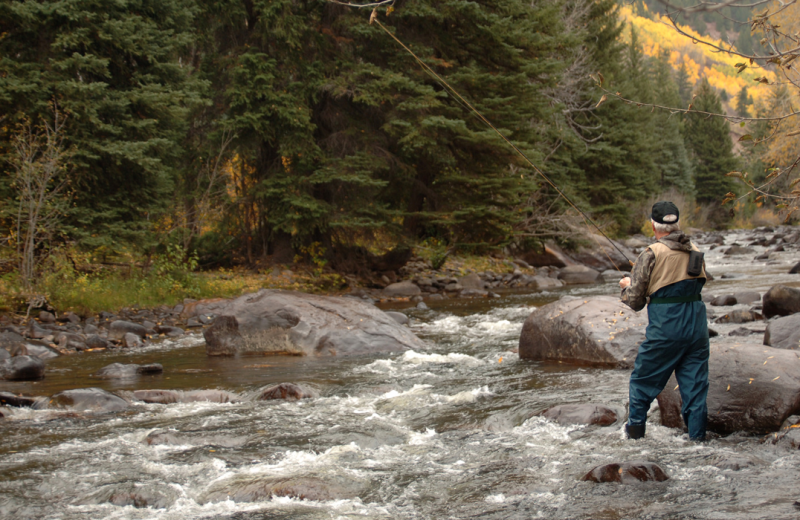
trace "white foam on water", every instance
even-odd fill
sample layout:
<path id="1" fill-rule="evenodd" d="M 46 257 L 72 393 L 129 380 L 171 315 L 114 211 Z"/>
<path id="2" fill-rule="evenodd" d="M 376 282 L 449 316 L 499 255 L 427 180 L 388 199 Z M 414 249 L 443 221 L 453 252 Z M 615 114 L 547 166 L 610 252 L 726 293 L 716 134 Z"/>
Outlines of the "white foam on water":
<path id="1" fill-rule="evenodd" d="M 413 446 L 417 446 L 424 445 L 431 443 L 437 435 L 436 431 L 433 429 L 426 429 L 426 431 L 422 433 L 416 432 L 412 432 L 409 439 L 408 444 Z"/>
<path id="2" fill-rule="evenodd" d="M 428 363 L 435 364 L 461 364 L 469 366 L 477 366 L 485 363 L 484 361 L 468 355 L 459 353 L 450 353 L 446 355 L 438 354 L 426 354 L 413 351 L 406 351 L 401 358 L 402 362 L 416 364 L 424 364 Z"/>
<path id="3" fill-rule="evenodd" d="M 492 495 L 488 495 L 484 500 L 485 502 L 493 504 L 498 504 L 503 503 L 507 500 L 506 499 L 505 495 L 501 493 L 502 494 Z"/>
<path id="4" fill-rule="evenodd" d="M 489 321 L 477 323 L 477 326 L 485 333 L 491 333 L 496 334 L 513 332 L 518 333 L 521 329 L 521 324 L 513 323 L 507 320 L 501 320 L 495 322 Z"/>
<path id="5" fill-rule="evenodd" d="M 495 396 L 495 394 L 488 389 L 488 386 L 484 386 L 476 389 L 460 392 L 451 396 L 441 396 L 447 403 L 456 404 L 474 403 L 483 397 Z"/>

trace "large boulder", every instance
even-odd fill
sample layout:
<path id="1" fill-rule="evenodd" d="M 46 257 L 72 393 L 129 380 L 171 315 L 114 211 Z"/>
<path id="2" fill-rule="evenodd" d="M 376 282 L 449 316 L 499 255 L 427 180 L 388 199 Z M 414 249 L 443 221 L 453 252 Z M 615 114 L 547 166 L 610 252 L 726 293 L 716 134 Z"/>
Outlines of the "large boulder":
<path id="1" fill-rule="evenodd" d="M 14 332 L 4 332 L 0 334 L 0 348 L 6 351 L 12 356 L 22 356 L 27 355 L 37 357 L 43 360 L 54 358 L 62 355 L 47 343 L 34 339 L 28 339 Z"/>
<path id="2" fill-rule="evenodd" d="M 788 417 L 800 411 L 800 359 L 795 351 L 777 349 L 753 343 L 735 343 L 730 341 L 724 344 L 712 344 L 709 363 L 708 430 L 722 434 L 728 434 L 738 431 L 759 434 L 777 431 Z M 674 374 L 658 398 L 662 425 L 670 427 L 685 428 L 680 412 L 681 400 Z"/>
<path id="3" fill-rule="evenodd" d="M 637 313 L 619 301 L 611 298 L 600 297 L 585 300 L 564 298 L 537 309 L 525 321 L 520 335 L 519 356 L 523 359 L 559 361 L 569 363 L 628 368 L 632 367 L 640 344 L 645 338 L 645 331 L 648 320 L 645 312 Z"/>
<path id="4" fill-rule="evenodd" d="M 598 483 L 614 483 L 629 484 L 648 481 L 662 482 L 668 480 L 668 476 L 659 466 L 651 462 L 645 461 L 631 461 L 633 462 L 605 464 L 594 468 L 581 478 L 582 481 L 588 481 Z"/>
<path id="5" fill-rule="evenodd" d="M 559 405 L 548 409 L 541 414 L 546 418 L 562 425 L 593 425 L 608 426 L 616 422 L 618 418 L 617 411 L 603 405 L 587 404 L 568 404 L 566 405 Z"/>
<path id="6" fill-rule="evenodd" d="M 762 298 L 762 312 L 766 318 L 770 318 L 774 316 L 786 316 L 800 312 L 800 289 L 781 285 L 774 285 Z"/>
<path id="7" fill-rule="evenodd" d="M 134 323 L 122 320 L 115 320 L 109 326 L 108 338 L 114 340 L 123 340 L 126 334 L 130 333 L 135 335 L 142 339 L 146 337 L 147 330 L 144 326 Z"/>
<path id="8" fill-rule="evenodd" d="M 219 315 L 205 332 L 208 355 L 229 355 L 239 353 L 274 353 L 316 355 L 361 355 L 424 348 L 424 343 L 406 327 L 402 326 L 380 309 L 354 298 L 328 297 L 288 291 L 262 290 L 257 293 L 242 296 L 236 299 L 196 304 L 194 312 Z"/>
<path id="9" fill-rule="evenodd" d="M 562 268 L 559 272 L 558 277 L 563 283 L 568 285 L 581 284 L 589 284 L 597 282 L 600 275 L 599 272 L 586 266 L 580 265 L 575 265 Z"/>
<path id="10" fill-rule="evenodd" d="M 406 280 L 395 283 L 389 285 L 383 290 L 384 294 L 390 297 L 413 297 L 421 294 L 421 289 L 410 280 Z"/>
<path id="11" fill-rule="evenodd" d="M 776 348 L 785 349 L 800 350 L 800 314 L 796 314 L 776 319 L 768 323 L 764 337 L 764 344 Z"/>
<path id="12" fill-rule="evenodd" d="M 556 288 L 561 287 L 565 284 L 561 280 L 547 276 L 537 275 L 532 277 L 527 283 L 527 287 L 539 290 L 553 289 Z"/>
<path id="13" fill-rule="evenodd" d="M 598 234 L 591 235 L 591 242 L 589 246 L 582 247 L 576 252 L 571 255 L 577 262 L 595 269 L 599 271 L 612 270 L 631 271 L 632 267 L 631 262 L 635 261 L 637 257 L 634 253 L 623 244 L 619 242 L 611 240 Z"/>
<path id="14" fill-rule="evenodd" d="M 58 408 L 75 411 L 108 412 L 114 412 L 126 410 L 130 406 L 128 402 L 121 398 L 104 390 L 97 388 L 87 388 L 83 389 L 76 389 L 63 391 L 52 396 L 48 403 L 49 407 Z"/>
<path id="15" fill-rule="evenodd" d="M 521 255 L 521 258 L 528 264 L 534 267 L 542 267 L 547 266 L 564 267 L 572 265 L 577 265 L 577 263 L 553 243 L 546 243 L 542 252 L 530 251 Z"/>
<path id="16" fill-rule="evenodd" d="M 481 290 L 485 289 L 486 283 L 481 279 L 479 275 L 475 273 L 471 273 L 459 279 L 458 283 L 465 289 Z"/>
<path id="17" fill-rule="evenodd" d="M 45 365 L 43 361 L 37 357 L 24 355 L 26 356 L 16 356 L 0 361 L 0 379 L 11 381 L 29 381 L 43 379 L 45 376 Z"/>

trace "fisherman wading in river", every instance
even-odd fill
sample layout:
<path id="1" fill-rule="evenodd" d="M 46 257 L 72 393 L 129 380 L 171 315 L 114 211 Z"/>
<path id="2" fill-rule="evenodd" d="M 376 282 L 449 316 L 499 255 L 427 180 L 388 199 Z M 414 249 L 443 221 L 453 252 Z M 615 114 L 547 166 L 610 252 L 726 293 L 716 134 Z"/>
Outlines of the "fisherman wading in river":
<path id="1" fill-rule="evenodd" d="M 631 277 L 620 280 L 622 302 L 638 312 L 647 304 L 649 321 L 646 331 L 646 340 L 640 345 L 631 377 L 629 391 L 629 418 L 625 428 L 628 437 L 632 439 L 644 438 L 648 411 L 652 402 L 665 386 L 674 370 L 682 400 L 682 414 L 691 440 L 704 440 L 706 435 L 708 378 L 709 338 L 705 305 L 700 294 L 706 279 L 702 255 L 680 229 L 678 208 L 671 202 L 661 201 L 652 207 L 651 222 L 657 241 L 642 252 L 634 265 Z"/>

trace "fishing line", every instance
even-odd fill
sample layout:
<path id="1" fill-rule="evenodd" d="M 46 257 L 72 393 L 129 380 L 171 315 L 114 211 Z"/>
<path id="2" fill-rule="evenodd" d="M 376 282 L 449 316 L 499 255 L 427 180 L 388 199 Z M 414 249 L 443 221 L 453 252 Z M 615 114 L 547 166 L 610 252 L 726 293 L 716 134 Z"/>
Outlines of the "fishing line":
<path id="1" fill-rule="evenodd" d="M 625 259 L 629 257 L 613 242 L 593 220 L 587 215 L 540 169 L 511 141 L 501 132 L 479 111 L 445 80 L 423 61 L 407 46 L 382 24 L 377 18 L 377 7 L 375 7 L 370 16 L 370 24 L 375 23 L 417 61 L 423 70 L 442 86 L 458 103 L 472 112 L 486 125 L 490 128 L 529 164 L 537 174 L 543 178 L 569 205 L 581 215 L 586 223 L 592 225 Z M 614 267 L 619 270 L 617 265 L 601 245 L 604 253 Z M 634 263 L 629 260 L 630 265 Z"/>

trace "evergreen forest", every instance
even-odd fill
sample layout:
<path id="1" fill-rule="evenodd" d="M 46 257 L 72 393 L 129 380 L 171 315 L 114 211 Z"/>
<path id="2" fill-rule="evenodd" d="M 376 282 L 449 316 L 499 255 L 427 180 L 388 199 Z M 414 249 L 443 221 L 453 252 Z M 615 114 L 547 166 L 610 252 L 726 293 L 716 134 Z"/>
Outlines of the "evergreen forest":
<path id="1" fill-rule="evenodd" d="M 591 76 L 601 73 L 605 88 L 642 103 L 753 115 L 757 106 L 746 88 L 727 92 L 677 66 L 669 50 L 645 48 L 635 23 L 626 23 L 615 0 L 557 0 L 533 3 L 521 0 L 400 0 L 376 10 L 381 25 L 370 23 L 370 11 L 326 0 L 3 0 L 0 4 L 0 228 L 4 274 L 33 280 L 42 259 L 57 251 L 76 267 L 82 260 L 110 265 L 132 259 L 149 266 L 162 257 L 204 268 L 288 264 L 299 256 L 348 272 L 368 256 L 420 245 L 483 255 L 506 248 L 537 248 L 547 239 L 569 241 L 564 215 L 576 216 L 552 186 L 380 27 L 391 33 L 506 136 L 571 199 L 614 236 L 639 232 L 645 209 L 664 193 L 712 208 L 702 226 L 727 226 L 731 217 L 718 203 L 738 187 L 726 173 L 756 164 L 764 171 L 767 153 L 743 152 L 728 121 L 647 108 L 606 98 Z M 759 45 L 748 30 L 726 26 L 729 17 L 749 18 L 745 8 L 730 7 L 723 12 L 697 15 L 686 23 L 703 34 L 738 31 L 736 44 L 750 50 Z M 643 17 L 664 11 L 656 1 L 633 5 Z M 32 255 L 27 268 L 20 256 L 23 249 Z M 44 171 L 46 180 L 31 184 Z"/>

